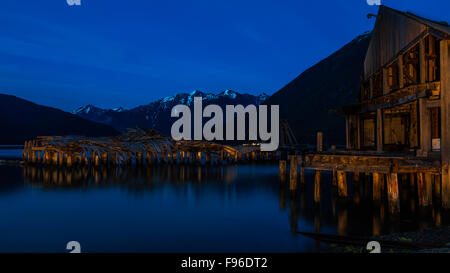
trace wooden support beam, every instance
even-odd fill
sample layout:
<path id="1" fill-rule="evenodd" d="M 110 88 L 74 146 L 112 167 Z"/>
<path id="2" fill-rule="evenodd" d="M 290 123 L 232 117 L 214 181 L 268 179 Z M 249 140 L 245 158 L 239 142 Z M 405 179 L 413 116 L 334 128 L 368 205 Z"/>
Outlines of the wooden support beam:
<path id="1" fill-rule="evenodd" d="M 388 200 L 389 212 L 393 215 L 395 215 L 399 214 L 400 210 L 399 187 L 398 189 L 398 177 L 397 173 L 391 173 L 387 175 L 387 184 Z"/>
<path id="2" fill-rule="evenodd" d="M 347 181 L 346 172 L 342 171 L 337 171 L 338 190 L 338 196 L 341 198 L 345 198 L 345 200 L 348 196 L 348 194 Z"/>
<path id="3" fill-rule="evenodd" d="M 72 165 L 72 154 L 66 154 L 66 165 L 67 167 L 71 167 Z"/>
<path id="4" fill-rule="evenodd" d="M 358 172 L 353 172 L 353 181 L 354 183 L 358 183 L 360 178 L 360 173 Z"/>
<path id="5" fill-rule="evenodd" d="M 439 202 L 441 201 L 441 182 L 440 175 L 438 174 L 433 174 L 433 191 L 434 199 Z"/>
<path id="6" fill-rule="evenodd" d="M 404 88 L 404 77 L 403 60 L 403 55 L 399 55 L 398 60 L 398 64 L 399 86 L 400 89 Z"/>
<path id="7" fill-rule="evenodd" d="M 383 151 L 383 114 L 382 109 L 377 109 L 376 111 L 377 115 L 376 124 L 376 139 L 377 151 L 379 152 Z"/>
<path id="8" fill-rule="evenodd" d="M 431 122 L 430 118 L 429 111 L 426 105 L 427 104 L 427 100 L 423 98 L 420 98 L 418 102 L 419 108 L 419 126 L 420 134 L 419 132 L 420 138 L 420 150 L 419 150 L 417 155 L 420 156 L 427 157 L 429 153 L 431 150 Z"/>
<path id="9" fill-rule="evenodd" d="M 305 169 L 301 163 L 300 165 L 300 182 L 302 186 L 305 184 Z"/>
<path id="10" fill-rule="evenodd" d="M 431 174 L 429 173 L 425 173 L 419 172 L 417 175 L 418 194 L 419 204 L 420 207 L 428 207 L 432 205 L 432 187 Z"/>
<path id="11" fill-rule="evenodd" d="M 318 152 L 322 152 L 323 150 L 323 133 L 321 132 L 317 132 L 317 150 Z"/>
<path id="12" fill-rule="evenodd" d="M 315 204 L 320 204 L 321 192 L 321 171 L 317 171 L 316 169 L 315 174 L 314 192 L 314 200 Z"/>
<path id="13" fill-rule="evenodd" d="M 427 69 L 426 65 L 425 46 L 425 40 L 423 37 L 420 41 L 419 48 L 419 63 L 420 79 L 420 83 L 425 83 L 426 81 L 426 73 Z"/>
<path id="14" fill-rule="evenodd" d="M 58 163 L 58 165 L 62 166 L 64 163 L 64 158 L 65 154 L 63 152 L 59 152 L 59 155 L 58 160 L 59 158 Z"/>
<path id="15" fill-rule="evenodd" d="M 375 205 L 380 205 L 381 201 L 381 178 L 382 174 L 377 173 L 373 173 L 372 186 L 373 186 L 372 188 L 373 200 Z"/>
<path id="16" fill-rule="evenodd" d="M 442 165 L 441 188 L 441 192 L 442 204 L 445 209 L 450 209 L 450 125 L 450 66 L 450 40 L 440 40 L 440 62 L 441 88 L 440 92 L 441 108 L 441 157 Z"/>
<path id="17" fill-rule="evenodd" d="M 337 172 L 334 168 L 332 171 L 332 185 L 333 187 L 337 187 Z"/>

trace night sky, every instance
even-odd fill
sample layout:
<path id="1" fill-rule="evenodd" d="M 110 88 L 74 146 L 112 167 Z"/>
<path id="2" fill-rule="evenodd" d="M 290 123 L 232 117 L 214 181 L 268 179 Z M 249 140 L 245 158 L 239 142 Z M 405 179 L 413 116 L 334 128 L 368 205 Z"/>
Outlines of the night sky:
<path id="1" fill-rule="evenodd" d="M 40 104 L 51 106 L 70 111 L 82 105 L 91 104 L 106 108 L 121 106 L 128 108 L 148 103 L 161 97 L 197 89 L 206 92 L 219 92 L 226 89 L 255 94 L 263 92 L 270 94 L 274 93 L 307 68 L 329 55 L 360 34 L 372 29 L 375 19 L 366 19 L 366 13 L 377 13 L 378 7 L 368 5 L 365 0 L 288 0 L 259 1 L 235 0 L 158 0 L 81 0 L 81 6 L 68 6 L 65 0 L 2 0 L 0 10 L 0 93 L 12 94 Z M 410 11 L 430 19 L 449 21 L 450 0 L 381 0 L 382 4 L 404 11 Z"/>

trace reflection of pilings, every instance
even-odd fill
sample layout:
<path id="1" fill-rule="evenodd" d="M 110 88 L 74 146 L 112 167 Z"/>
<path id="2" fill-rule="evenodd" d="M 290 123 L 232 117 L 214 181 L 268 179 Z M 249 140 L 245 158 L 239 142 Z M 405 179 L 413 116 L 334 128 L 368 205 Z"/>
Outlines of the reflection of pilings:
<path id="1" fill-rule="evenodd" d="M 337 214 L 337 231 L 338 235 L 342 236 L 346 236 L 347 235 L 348 223 L 348 211 L 347 207 L 340 205 L 338 205 Z"/>
<path id="2" fill-rule="evenodd" d="M 291 231 L 293 232 L 297 232 L 298 228 L 298 222 L 297 203 L 296 192 L 291 192 L 290 197 L 290 205 L 289 209 Z"/>
<path id="3" fill-rule="evenodd" d="M 156 166 L 158 165 L 148 165 L 136 167 L 132 166 L 120 167 L 111 166 L 107 168 L 103 167 L 87 166 L 74 166 L 71 168 L 51 166 L 25 165 L 23 169 L 23 175 L 26 182 L 48 185 L 59 186 L 69 185 L 76 186 L 88 185 L 91 183 L 99 184 L 106 183 L 122 183 L 126 184 L 130 181 L 141 180 L 145 181 L 154 180 L 161 181 L 168 180 L 176 183 L 188 181 L 203 181 L 230 182 L 236 180 L 237 172 L 233 169 L 228 169 L 224 176 L 224 172 L 210 171 L 212 169 L 198 165 L 196 166 L 181 165 L 176 168 L 170 165 Z"/>
<path id="4" fill-rule="evenodd" d="M 286 160 L 280 160 L 279 163 L 279 173 L 280 181 L 283 182 L 286 180 Z"/>

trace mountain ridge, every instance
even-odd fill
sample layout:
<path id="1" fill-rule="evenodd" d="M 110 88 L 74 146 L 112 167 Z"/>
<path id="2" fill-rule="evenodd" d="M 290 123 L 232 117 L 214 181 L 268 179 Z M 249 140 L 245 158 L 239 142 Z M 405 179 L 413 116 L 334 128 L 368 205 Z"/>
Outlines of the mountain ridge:
<path id="1" fill-rule="evenodd" d="M 40 105 L 13 95 L 4 94 L 0 94 L 0 128 L 2 128 L 2 132 L 0 135 L 0 144 L 23 144 L 24 141 L 33 139 L 38 136 L 53 135 L 81 135 L 94 137 L 105 136 L 112 136 L 120 133 L 109 126 L 80 118 L 79 116 L 54 108 Z"/>
<path id="2" fill-rule="evenodd" d="M 228 104 L 241 104 L 245 106 L 251 104 L 258 105 L 267 99 L 268 95 L 264 93 L 257 95 L 253 95 L 245 93 L 241 93 L 227 89 L 216 94 L 210 92 L 206 93 L 198 90 L 195 90 L 189 93 L 181 93 L 161 98 L 155 101 L 129 109 L 122 109 L 120 112 L 113 109 L 103 109 L 90 104 L 76 109 L 73 113 L 86 119 L 106 124 L 111 126 L 120 131 L 124 131 L 128 128 L 139 127 L 147 129 L 151 128 L 159 131 L 166 135 L 170 135 L 170 126 L 177 118 L 171 118 L 170 112 L 174 105 L 183 104 L 192 107 L 193 97 L 202 97 L 202 104 L 205 106 L 211 104 L 216 104 L 222 107 Z"/>

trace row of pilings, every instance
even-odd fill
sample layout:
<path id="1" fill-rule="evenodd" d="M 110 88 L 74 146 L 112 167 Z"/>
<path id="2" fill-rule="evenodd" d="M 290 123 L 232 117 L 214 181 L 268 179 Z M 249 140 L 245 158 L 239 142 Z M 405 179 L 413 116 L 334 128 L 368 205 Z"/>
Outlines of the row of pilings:
<path id="1" fill-rule="evenodd" d="M 87 151 L 79 152 L 66 152 L 61 150 L 36 148 L 26 143 L 23 152 L 23 160 L 28 164 L 35 164 L 65 166 L 70 167 L 74 165 L 82 165 L 105 166 L 113 165 L 118 166 L 156 164 L 196 164 L 203 165 L 226 164 L 253 162 L 260 162 L 277 160 L 281 157 L 281 152 L 275 152 L 250 151 L 245 153 L 221 151 L 163 151 L 159 152 L 153 151 L 141 151 L 124 153 L 120 152 Z"/>
<path id="2" fill-rule="evenodd" d="M 388 173 L 366 172 L 362 173 L 355 171 L 348 171 L 332 169 L 332 185 L 340 202 L 349 202 L 349 188 L 354 190 L 359 188 L 363 183 L 366 188 L 369 185 L 371 189 L 373 205 L 377 207 L 381 205 L 383 200 L 387 201 L 388 207 L 388 212 L 393 216 L 398 216 L 400 212 L 400 200 L 399 179 L 403 182 L 409 183 L 412 191 L 417 195 L 418 203 L 419 207 L 425 209 L 430 208 L 433 204 L 441 206 L 442 196 L 441 178 L 439 174 L 428 172 L 394 173 Z M 305 185 L 305 167 L 302 161 L 302 156 L 290 155 L 287 160 L 279 160 L 279 174 L 281 183 L 286 183 L 287 178 L 289 181 L 289 188 L 292 192 Z M 319 206 L 321 199 L 322 170 L 314 170 L 314 203 Z M 359 198 L 356 193 L 353 198 Z M 353 183 L 350 188 L 348 183 Z"/>

